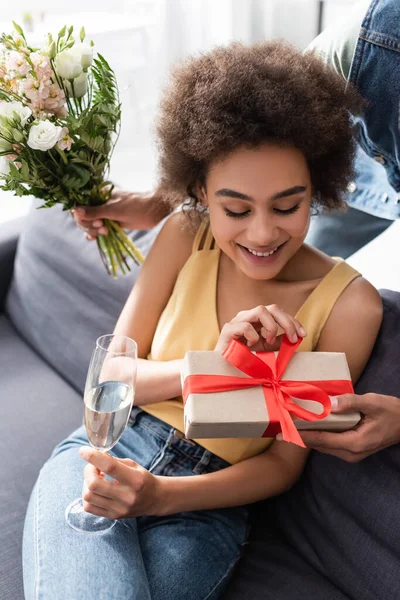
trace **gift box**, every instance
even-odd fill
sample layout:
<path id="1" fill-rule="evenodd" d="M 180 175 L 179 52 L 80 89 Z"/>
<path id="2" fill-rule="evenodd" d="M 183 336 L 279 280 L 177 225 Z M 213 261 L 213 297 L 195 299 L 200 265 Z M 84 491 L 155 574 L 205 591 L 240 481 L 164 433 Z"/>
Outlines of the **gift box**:
<path id="1" fill-rule="evenodd" d="M 331 406 L 330 396 L 354 392 L 345 353 L 305 352 L 295 352 L 300 342 L 292 344 L 284 337 L 279 353 L 253 353 L 241 343 L 233 340 L 224 353 L 213 351 L 188 351 L 185 356 L 182 373 L 182 383 L 184 403 L 185 436 L 189 439 L 251 437 L 275 437 L 278 432 L 282 432 L 284 439 L 303 446 L 298 430 L 305 429 L 343 431 L 353 428 L 361 418 L 359 413 L 334 414 L 330 412 Z"/>

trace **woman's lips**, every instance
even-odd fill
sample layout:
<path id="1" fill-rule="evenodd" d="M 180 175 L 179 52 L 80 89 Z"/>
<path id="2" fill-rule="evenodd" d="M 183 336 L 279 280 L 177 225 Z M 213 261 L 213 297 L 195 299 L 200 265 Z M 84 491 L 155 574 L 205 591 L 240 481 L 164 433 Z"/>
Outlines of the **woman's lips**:
<path id="1" fill-rule="evenodd" d="M 266 265 L 274 262 L 277 258 L 286 242 L 285 242 L 274 248 L 268 251 L 262 253 L 257 250 L 250 249 L 240 244 L 236 244 L 240 249 L 248 261 L 253 264 L 260 265 Z M 257 252 L 257 254 L 254 253 Z"/>

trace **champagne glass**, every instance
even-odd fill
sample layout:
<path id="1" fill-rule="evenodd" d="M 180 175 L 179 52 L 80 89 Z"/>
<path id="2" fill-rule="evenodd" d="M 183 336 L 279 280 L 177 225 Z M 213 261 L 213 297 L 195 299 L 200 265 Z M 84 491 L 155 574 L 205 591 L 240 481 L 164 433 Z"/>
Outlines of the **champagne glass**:
<path id="1" fill-rule="evenodd" d="M 92 354 L 87 376 L 84 397 L 84 421 L 89 441 L 92 447 L 103 452 L 109 451 L 119 440 L 127 424 L 133 405 L 137 366 L 137 343 L 128 337 L 119 335 L 105 335 L 98 338 Z M 116 521 L 94 515 L 85 511 L 83 505 L 82 498 L 78 498 L 67 507 L 65 515 L 67 523 L 74 529 L 80 532 L 93 533 L 103 533 L 115 525 Z"/>

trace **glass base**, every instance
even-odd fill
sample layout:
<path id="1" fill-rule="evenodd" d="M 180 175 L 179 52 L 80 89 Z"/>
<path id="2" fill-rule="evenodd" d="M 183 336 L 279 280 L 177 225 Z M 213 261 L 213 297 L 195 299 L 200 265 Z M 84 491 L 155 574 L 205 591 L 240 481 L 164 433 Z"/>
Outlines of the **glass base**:
<path id="1" fill-rule="evenodd" d="M 79 532 L 97 534 L 101 534 L 111 529 L 115 525 L 117 521 L 94 515 L 85 511 L 83 507 L 83 503 L 81 498 L 78 498 L 67 507 L 65 514 L 66 521 L 70 527 Z"/>

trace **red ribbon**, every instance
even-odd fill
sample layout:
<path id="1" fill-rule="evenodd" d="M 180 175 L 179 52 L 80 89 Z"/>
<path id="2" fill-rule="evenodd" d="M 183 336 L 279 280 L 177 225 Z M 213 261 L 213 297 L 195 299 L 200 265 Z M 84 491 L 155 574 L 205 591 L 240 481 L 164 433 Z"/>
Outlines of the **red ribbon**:
<path id="1" fill-rule="evenodd" d="M 246 378 L 220 375 L 190 375 L 186 377 L 183 387 L 183 398 L 184 404 L 190 394 L 199 393 L 216 393 L 262 386 L 269 415 L 269 425 L 261 437 L 275 437 L 277 433 L 282 432 L 283 440 L 305 447 L 303 442 L 293 422 L 291 414 L 307 421 L 314 421 L 322 419 L 329 415 L 331 411 L 331 404 L 329 395 L 338 395 L 346 393 L 353 393 L 353 387 L 350 380 L 297 381 L 281 380 L 286 368 L 301 341 L 293 344 L 284 336 L 278 355 L 273 352 L 269 352 L 254 354 L 242 343 L 232 340 L 222 354 L 227 361 L 250 377 Z M 319 402 L 323 408 L 322 414 L 316 414 L 298 405 L 293 401 L 292 397 Z"/>

